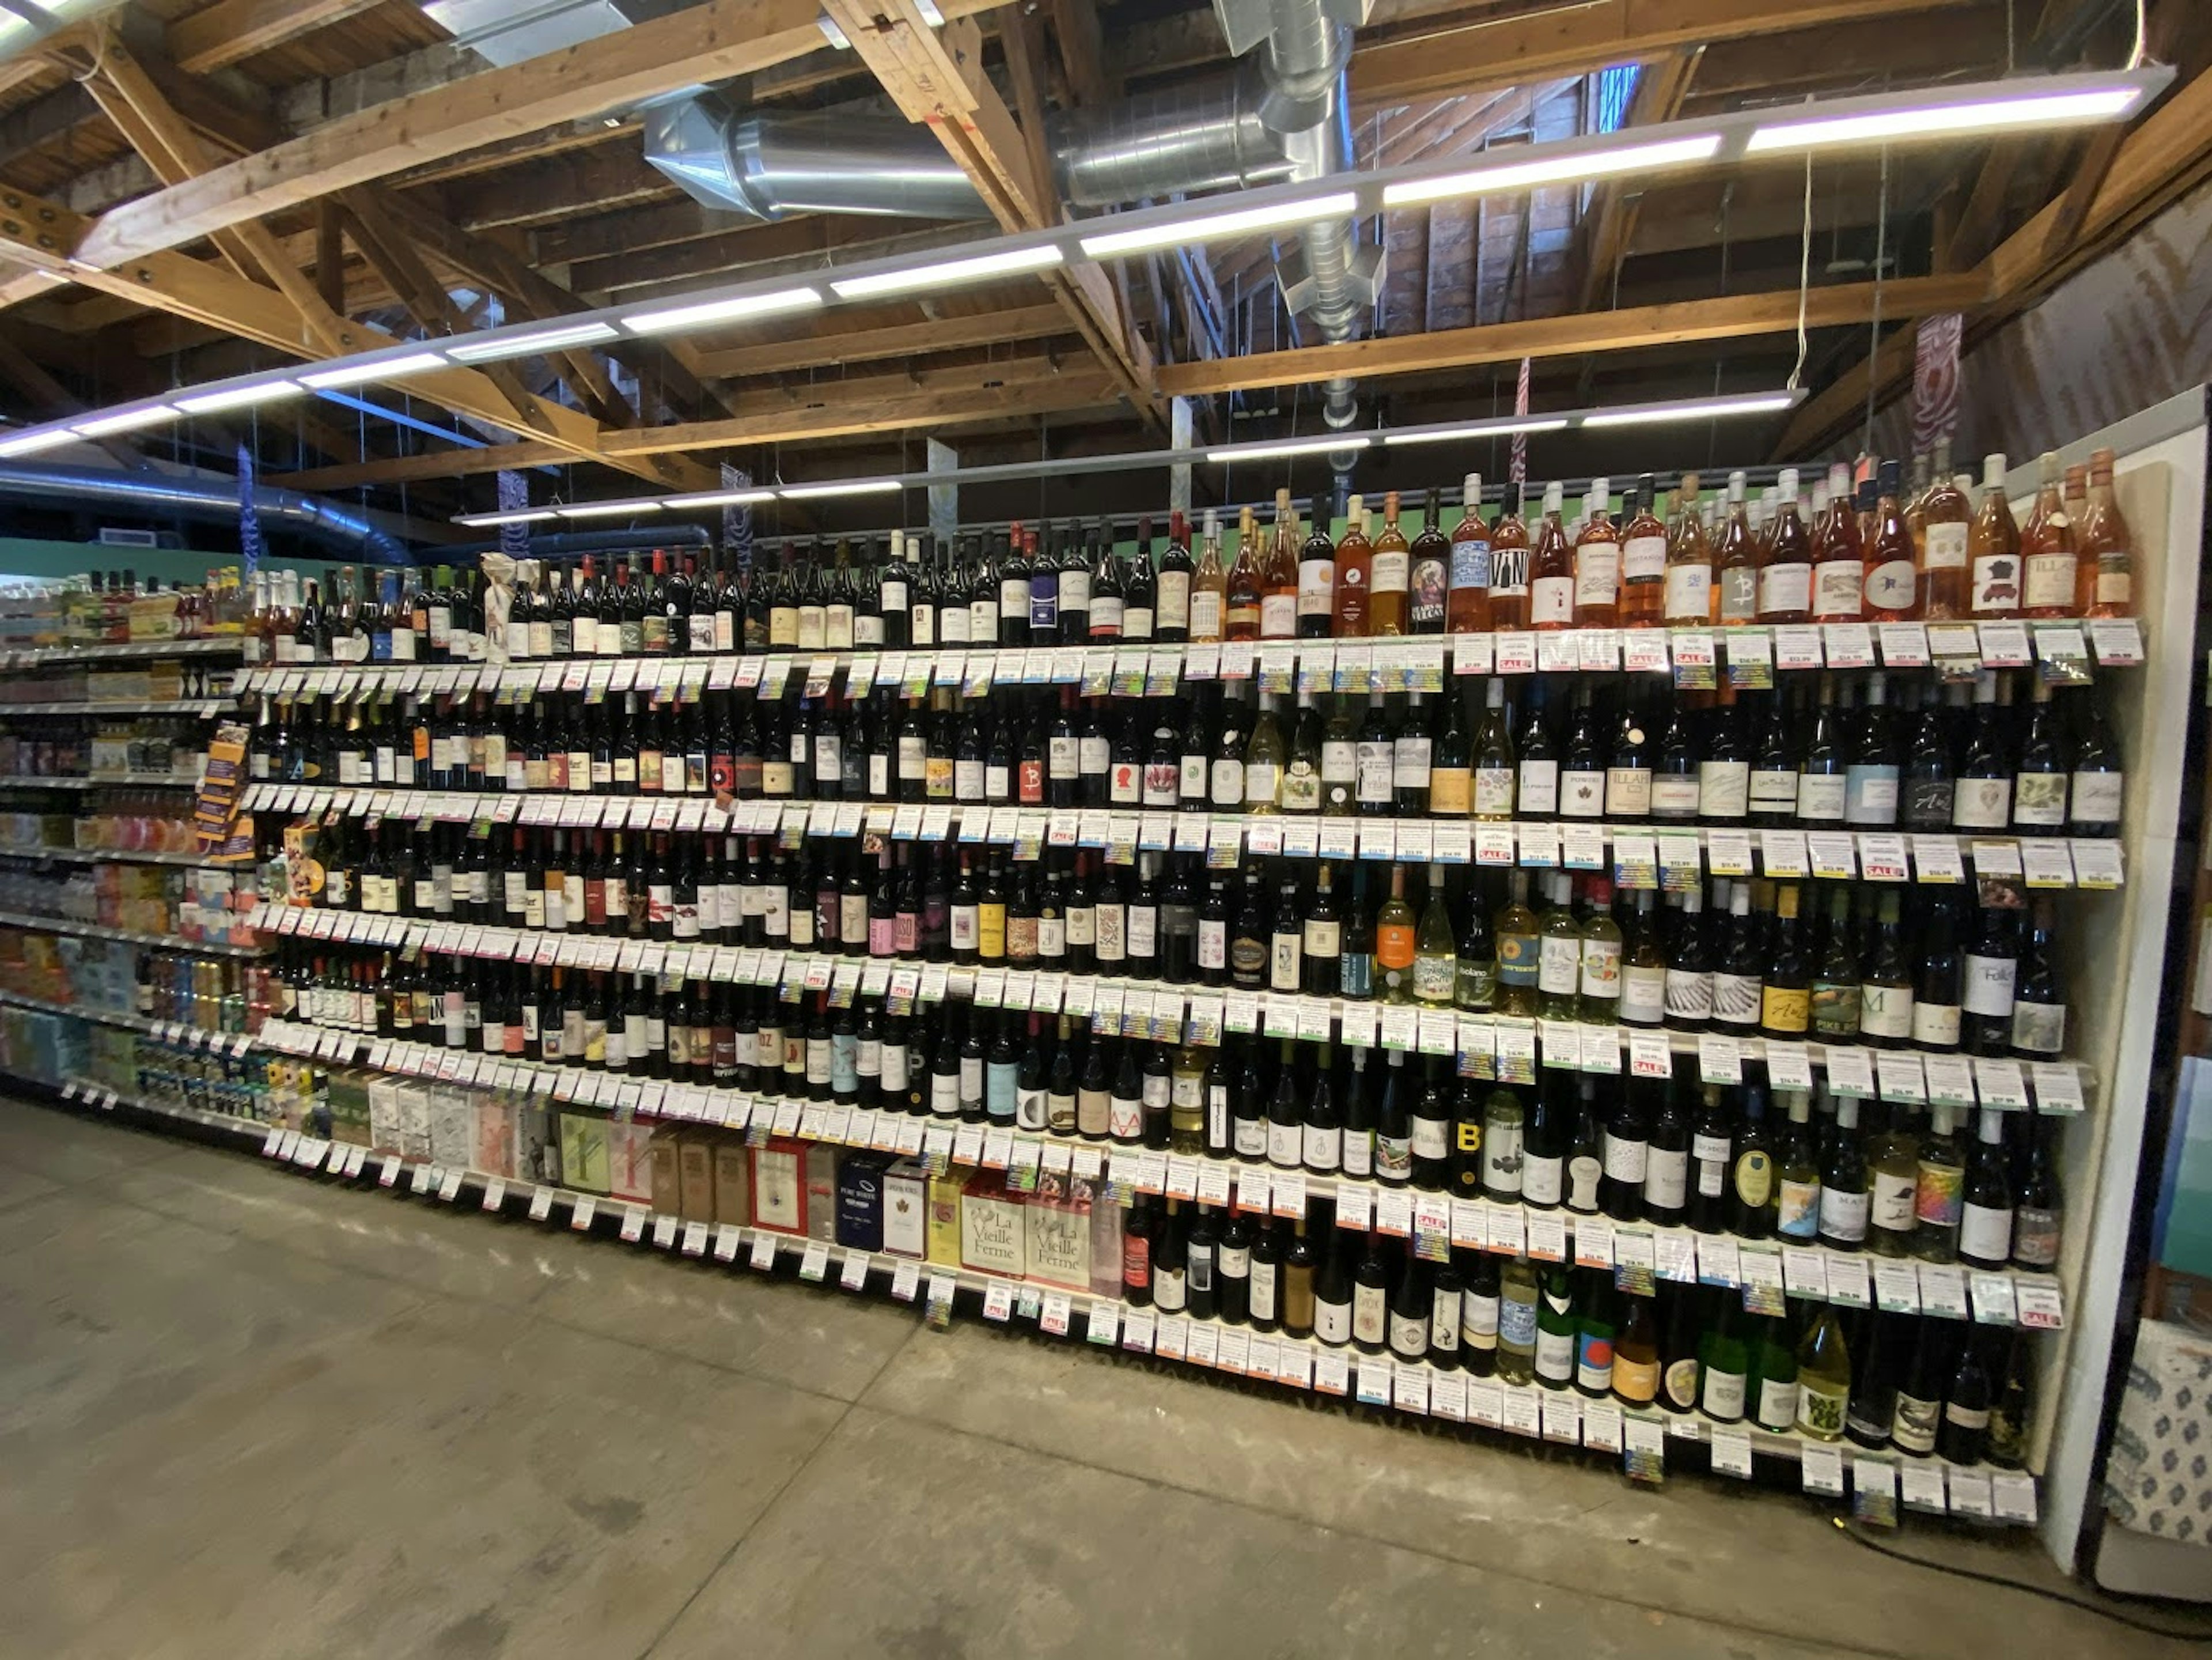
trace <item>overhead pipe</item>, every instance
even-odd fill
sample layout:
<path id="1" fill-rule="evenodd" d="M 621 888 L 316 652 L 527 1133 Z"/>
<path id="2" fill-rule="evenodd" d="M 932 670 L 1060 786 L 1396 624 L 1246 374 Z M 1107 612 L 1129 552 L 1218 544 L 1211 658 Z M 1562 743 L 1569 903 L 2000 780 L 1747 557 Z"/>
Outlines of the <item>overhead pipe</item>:
<path id="1" fill-rule="evenodd" d="M 200 479 L 143 471 L 127 473 L 87 467 L 16 465 L 0 461 L 0 498 L 54 501 L 77 509 L 91 504 L 118 508 L 133 515 L 154 518 L 173 515 L 235 523 L 240 508 L 240 491 L 234 481 Z M 352 510 L 317 497 L 268 487 L 257 487 L 252 495 L 257 511 L 264 520 L 275 520 L 365 562 L 392 565 L 410 564 L 413 557 L 405 544 Z"/>

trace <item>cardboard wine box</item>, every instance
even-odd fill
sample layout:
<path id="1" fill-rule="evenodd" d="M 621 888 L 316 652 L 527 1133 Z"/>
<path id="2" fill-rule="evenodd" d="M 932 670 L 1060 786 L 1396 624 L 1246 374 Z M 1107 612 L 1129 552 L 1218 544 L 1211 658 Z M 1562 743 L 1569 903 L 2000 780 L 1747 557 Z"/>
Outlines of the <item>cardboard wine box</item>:
<path id="1" fill-rule="evenodd" d="M 680 1212 L 679 1138 L 677 1132 L 665 1128 L 653 1134 L 649 1144 L 652 1207 L 655 1213 L 674 1215 Z"/>
<path id="2" fill-rule="evenodd" d="M 926 1167 L 917 1159 L 900 1159 L 884 1171 L 881 1207 L 883 1225 L 882 1251 L 919 1260 L 927 1256 L 928 1245 L 929 1178 Z"/>
<path id="3" fill-rule="evenodd" d="M 951 1172 L 928 1178 L 926 1244 L 927 1260 L 933 1264 L 956 1268 L 961 1263 L 961 1213 L 962 1178 Z"/>
<path id="4" fill-rule="evenodd" d="M 802 1237 L 807 1233 L 807 1189 L 804 1169 L 808 1144 L 785 1138 L 772 1138 L 766 1145 L 747 1149 L 750 1155 L 751 1222 L 756 1226 Z"/>
<path id="5" fill-rule="evenodd" d="M 631 1121 L 611 1121 L 605 1125 L 608 1155 L 608 1192 L 614 1200 L 640 1204 L 651 1204 L 654 1195 L 653 1143 L 654 1137 L 651 1126 Z"/>
<path id="6" fill-rule="evenodd" d="M 717 1138 L 709 1132 L 684 1133 L 677 1140 L 678 1185 L 678 1213 L 688 1221 L 711 1222 L 716 1219 L 714 1164 Z"/>
<path id="7" fill-rule="evenodd" d="M 565 1110 L 558 1115 L 562 1179 L 566 1187 L 601 1195 L 609 1193 L 609 1168 L 608 1121 L 592 1112 Z"/>
<path id="8" fill-rule="evenodd" d="M 1087 1184 L 1063 1174 L 1042 1173 L 1037 1188 L 1023 1207 L 1029 1279 L 1077 1292 L 1090 1292 L 1091 1272 L 1091 1213 L 1093 1199 Z"/>
<path id="9" fill-rule="evenodd" d="M 999 1172 L 975 1173 L 963 1189 L 960 1201 L 962 1267 L 1017 1280 L 1025 1277 L 1028 1267 L 1024 1207 L 1018 1195 L 1009 1194 Z"/>
<path id="10" fill-rule="evenodd" d="M 849 1152 L 840 1164 L 836 1179 L 836 1243 L 874 1252 L 883 1249 L 884 1215 L 884 1174 L 889 1160 L 880 1154 Z"/>
<path id="11" fill-rule="evenodd" d="M 738 1225 L 748 1223 L 752 1214 L 751 1150 L 741 1140 L 717 1139 L 711 1148 L 713 1215 L 719 1222 Z"/>

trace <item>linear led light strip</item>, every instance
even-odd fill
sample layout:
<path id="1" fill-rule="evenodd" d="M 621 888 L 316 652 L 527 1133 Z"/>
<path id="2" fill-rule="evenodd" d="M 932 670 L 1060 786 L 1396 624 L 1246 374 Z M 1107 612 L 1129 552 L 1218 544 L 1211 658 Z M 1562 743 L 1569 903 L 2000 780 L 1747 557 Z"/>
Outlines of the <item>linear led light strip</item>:
<path id="1" fill-rule="evenodd" d="M 115 418 L 116 431 L 313 390 L 392 380 L 444 367 L 757 321 L 844 301 L 929 292 L 1056 269 L 1075 260 L 1110 261 L 1176 245 L 1187 246 L 1442 200 L 1523 192 L 1550 185 L 1701 168 L 1757 155 L 1957 138 L 1976 133 L 2064 127 L 2129 117 L 2173 79 L 2170 67 L 2148 66 L 2125 71 L 2018 77 L 1931 92 L 1909 91 L 1752 111 L 1522 147 L 1494 163 L 1432 162 L 1236 193 L 1229 204 L 1172 204 L 994 240 L 934 258 L 908 253 L 856 265 L 813 280 L 755 279 L 641 309 L 615 307 L 430 343 L 411 342 L 312 368 L 208 385 L 156 403 L 131 405 L 0 438 L 0 458 L 29 453 L 88 435 L 87 428 Z"/>
<path id="2" fill-rule="evenodd" d="M 971 483 L 1058 474 L 1133 471 L 1204 462 L 1217 465 L 1364 450 L 1375 445 L 1396 446 L 1564 430 L 1572 427 L 1604 428 L 1778 412 L 1802 402 L 1802 392 L 1781 391 L 1384 429 L 1375 429 L 1222 445 L 1200 451 L 1167 449 L 957 470 L 950 473 L 902 474 L 701 494 L 638 498 L 460 515 L 453 522 L 471 527 L 652 514 L 665 510 L 888 493 L 930 485 Z"/>

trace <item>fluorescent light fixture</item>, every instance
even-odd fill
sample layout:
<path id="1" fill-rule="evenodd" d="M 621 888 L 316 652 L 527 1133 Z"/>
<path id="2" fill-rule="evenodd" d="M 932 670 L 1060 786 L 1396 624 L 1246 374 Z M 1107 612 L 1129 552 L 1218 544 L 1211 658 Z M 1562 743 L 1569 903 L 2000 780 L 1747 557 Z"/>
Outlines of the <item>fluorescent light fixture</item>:
<path id="1" fill-rule="evenodd" d="M 468 344 L 457 344 L 447 349 L 449 356 L 456 362 L 469 363 L 514 357 L 592 344 L 617 337 L 617 331 L 607 323 L 592 322 Z"/>
<path id="2" fill-rule="evenodd" d="M 581 519 L 643 514 L 659 511 L 662 504 L 659 500 L 647 499 L 578 504 L 561 507 L 555 509 L 562 519 Z"/>
<path id="3" fill-rule="evenodd" d="M 1372 441 L 1371 435 L 1347 433 L 1276 442 L 1261 441 L 1221 447 L 1205 452 L 1208 463 L 1224 463 L 1239 460 L 1277 459 L 1367 448 Z"/>
<path id="4" fill-rule="evenodd" d="M 1410 206 L 1449 198 L 1507 193 L 1548 185 L 1575 183 L 1642 171 L 1652 171 L 1712 159 L 1723 143 L 1721 134 L 1710 132 L 1649 143 L 1618 144 L 1520 162 L 1506 162 L 1422 179 L 1407 180 L 1384 186 L 1382 199 L 1385 206 Z"/>
<path id="5" fill-rule="evenodd" d="M 942 261 L 900 271 L 832 280 L 831 285 L 840 297 L 848 300 L 910 292 L 916 289 L 953 286 L 1000 276 L 1046 270 L 1061 265 L 1064 255 L 1058 245 L 1047 243 L 958 259 Z"/>
<path id="6" fill-rule="evenodd" d="M 934 0 L 916 0 L 916 8 L 925 21 L 933 28 L 942 27 L 945 21 L 945 16 Z"/>
<path id="7" fill-rule="evenodd" d="M 1884 110 L 1806 119 L 1755 128 L 1746 143 L 1747 154 L 1835 145 L 1922 138 L 1942 138 L 1983 131 L 2058 126 L 2117 119 L 2139 104 L 2147 88 L 2133 83 L 2058 92 L 2022 90 L 1918 104 Z"/>
<path id="8" fill-rule="evenodd" d="M 1601 428 L 1780 411 L 1795 406 L 1802 394 L 1783 392 L 1663 404 L 1589 412 L 1581 417 L 1577 424 L 1584 428 Z"/>
<path id="9" fill-rule="evenodd" d="M 76 441 L 79 435 L 68 429 L 50 429 L 0 440 L 0 459 L 33 453 Z"/>
<path id="10" fill-rule="evenodd" d="M 1191 216 L 1139 229 L 1107 232 L 1079 240 L 1083 254 L 1097 260 L 1259 232 L 1297 228 L 1322 219 L 1352 216 L 1358 210 L 1358 197 L 1348 191 L 1268 206 Z"/>
<path id="11" fill-rule="evenodd" d="M 338 388 L 403 377 L 447 366 L 446 358 L 441 353 L 426 351 L 365 363 L 355 364 L 301 376 L 305 386 L 317 389 Z"/>
<path id="12" fill-rule="evenodd" d="M 625 326 L 635 333 L 651 334 L 775 314 L 820 306 L 825 302 L 818 289 L 801 287 L 672 307 L 628 315 L 622 319 Z"/>
<path id="13" fill-rule="evenodd" d="M 782 500 L 795 501 L 850 495 L 884 493 L 899 490 L 903 487 L 896 478 L 843 481 L 778 488 L 776 493 Z"/>
<path id="14" fill-rule="evenodd" d="M 167 404 L 156 404 L 104 416 L 74 423 L 70 429 L 80 436 L 90 438 L 147 428 L 174 419 L 179 412 L 175 407 Z"/>
<path id="15" fill-rule="evenodd" d="M 492 526 L 548 520 L 556 517 L 556 512 L 550 508 L 535 508 L 457 516 L 454 522 L 469 526 Z"/>
<path id="16" fill-rule="evenodd" d="M 664 498 L 662 505 L 670 509 L 698 508 L 729 505 L 750 505 L 774 500 L 777 493 L 772 487 L 713 492 Z"/>
<path id="17" fill-rule="evenodd" d="M 226 389 L 179 398 L 177 407 L 188 413 L 207 413 L 252 405 L 302 395 L 304 388 L 299 382 L 287 380 Z"/>
<path id="18" fill-rule="evenodd" d="M 1410 445 L 1517 434 L 1538 434 L 1563 430 L 1571 424 L 1565 417 L 1508 417 L 1489 421 L 1379 434 L 1385 445 Z"/>

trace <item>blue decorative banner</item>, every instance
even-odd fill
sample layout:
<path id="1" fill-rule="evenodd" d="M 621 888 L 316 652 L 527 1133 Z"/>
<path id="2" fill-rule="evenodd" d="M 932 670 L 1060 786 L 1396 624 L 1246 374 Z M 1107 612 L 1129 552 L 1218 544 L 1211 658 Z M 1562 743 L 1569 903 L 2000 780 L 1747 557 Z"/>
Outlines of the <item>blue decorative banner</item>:
<path id="1" fill-rule="evenodd" d="M 522 511 L 529 507 L 528 483 L 524 473 L 513 470 L 500 470 L 496 475 L 497 508 L 501 514 Z M 511 523 L 500 526 L 500 550 L 504 555 L 519 559 L 529 556 L 529 536 L 526 524 Z"/>
<path id="2" fill-rule="evenodd" d="M 749 576 L 753 549 L 752 514 L 750 504 L 726 503 L 723 512 L 723 541 L 726 558 L 734 561 L 736 569 L 742 575 Z M 722 486 L 726 490 L 750 489 L 753 482 L 749 471 L 724 461 L 720 465 Z"/>
<path id="3" fill-rule="evenodd" d="M 256 471 L 253 450 L 242 441 L 237 446 L 237 474 L 240 498 L 240 534 L 243 570 L 249 582 L 261 562 L 264 544 L 258 514 Z"/>

